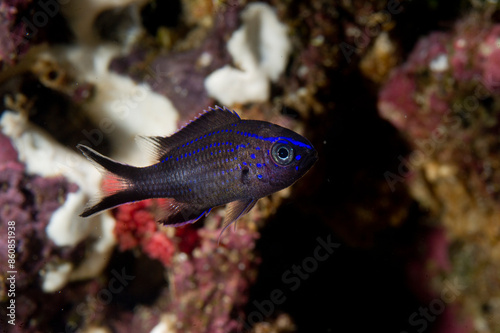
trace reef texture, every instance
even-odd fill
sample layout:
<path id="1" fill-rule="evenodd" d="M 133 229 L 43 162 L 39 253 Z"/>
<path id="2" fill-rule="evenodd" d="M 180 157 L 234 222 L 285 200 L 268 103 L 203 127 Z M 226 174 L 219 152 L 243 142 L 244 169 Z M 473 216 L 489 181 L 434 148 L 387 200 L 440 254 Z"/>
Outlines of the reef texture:
<path id="1" fill-rule="evenodd" d="M 409 141 L 412 150 L 408 156 L 398 156 L 400 163 L 397 172 L 386 172 L 386 179 L 393 189 L 401 183 L 408 185 L 413 196 L 428 212 L 433 220 L 444 227 L 444 238 L 447 249 L 439 264 L 441 268 L 440 288 L 444 288 L 444 280 L 458 280 L 462 288 L 456 295 L 456 303 L 462 306 L 462 318 L 468 314 L 473 317 L 475 331 L 498 332 L 500 313 L 500 285 L 498 277 L 500 266 L 500 100 L 498 93 L 500 89 L 500 25 L 493 23 L 489 12 L 469 14 L 461 20 L 448 32 L 434 32 L 420 39 L 404 64 L 395 70 L 380 92 L 378 104 L 381 115 L 392 123 Z"/>
<path id="2" fill-rule="evenodd" d="M 66 24 L 65 20 L 61 14 L 60 5 L 57 1 L 10 0 L 5 0 L 0 3 L 0 70 L 6 70 L 18 62 L 33 46 L 43 43 L 55 43 L 63 41 L 67 41 L 71 39 L 71 35 Z"/>
<path id="3" fill-rule="evenodd" d="M 0 230 L 4 236 L 0 238 L 1 281 L 0 296 L 0 302 L 6 302 L 11 283 L 5 279 L 11 276 L 7 271 L 17 271 L 15 284 L 16 304 L 16 315 L 20 320 L 16 331 L 23 331 L 22 327 L 29 327 L 28 321 L 38 322 L 41 327 L 47 327 L 50 321 L 48 314 L 55 315 L 58 309 L 64 302 L 64 297 L 57 297 L 48 305 L 44 304 L 45 295 L 37 286 L 40 282 L 46 263 L 50 261 L 67 261 L 76 263 L 81 255 L 82 247 L 68 248 L 59 248 L 46 236 L 45 229 L 53 212 L 63 204 L 69 192 L 73 192 L 78 188 L 62 177 L 46 178 L 26 174 L 24 165 L 17 160 L 17 153 L 6 136 L 0 133 L 0 221 Z M 8 226 L 14 226 L 14 233 L 10 239 L 15 240 L 15 248 L 16 258 L 12 268 L 8 266 Z M 5 311 L 6 307 L 1 307 L 2 325 L 7 328 Z M 9 225 L 7 221 L 14 221 L 15 225 Z"/>
<path id="4" fill-rule="evenodd" d="M 153 205 L 152 200 L 148 200 L 132 204 L 120 206 L 116 211 L 115 217 L 117 221 L 114 231 L 121 251 L 129 250 L 140 246 L 143 252 L 153 259 L 158 259 L 163 265 L 168 266 L 170 265 L 174 251 L 174 245 L 164 232 L 160 231 L 151 211 L 147 210 Z"/>
<path id="5" fill-rule="evenodd" d="M 241 228 L 230 235 L 222 236 L 222 246 L 218 245 L 217 239 L 220 233 L 220 229 L 212 230 L 200 230 L 200 246 L 192 252 L 192 258 L 182 255 L 178 257 L 178 261 L 171 271 L 172 280 L 170 282 L 173 294 L 173 301 L 170 306 L 171 312 L 175 314 L 178 321 L 177 326 L 181 331 L 188 329 L 193 332 L 212 332 L 219 333 L 243 330 L 244 307 L 248 300 L 248 293 L 250 285 L 255 281 L 257 260 L 253 252 L 255 244 L 256 233 Z"/>
<path id="6" fill-rule="evenodd" d="M 19 13 L 27 7 L 31 2 L 31 0 L 25 1 L 3 1 L 0 4 L 0 70 L 5 66 L 9 66 L 15 63 L 18 57 L 26 52 L 30 43 L 25 38 L 26 23 L 24 22 L 18 25 L 15 24 L 20 18 Z"/>
<path id="7" fill-rule="evenodd" d="M 50 178 L 28 173 L 37 157 L 19 163 L 24 147 L 13 148 L 7 136 L 0 135 L 0 332 L 150 332 L 154 333 L 319 332 L 500 332 L 500 138 L 500 41 L 499 9 L 490 1 L 396 1 L 269 0 L 264 2 L 229 0 L 20 1 L 0 1 L 0 113 L 20 118 L 48 133 L 46 143 L 29 141 L 31 147 L 57 148 L 79 187 L 61 176 Z M 309 173 L 290 188 L 260 200 L 253 209 L 218 239 L 224 214 L 222 206 L 197 223 L 180 228 L 160 227 L 153 218 L 160 203 L 156 199 L 120 206 L 100 216 L 109 222 L 106 234 L 89 221 L 87 237 L 69 223 L 55 236 L 75 236 L 77 246 L 55 246 L 45 229 L 58 207 L 77 219 L 85 196 L 94 191 L 90 175 L 70 150 L 81 142 L 125 163 L 147 162 L 132 143 L 134 135 L 167 135 L 210 106 L 225 102 L 244 119 L 266 120 L 296 131 L 310 139 L 319 152 L 319 161 Z M 4 266 L 7 262 L 6 221 L 16 221 L 16 326 L 5 323 L 9 284 Z M 99 268 L 69 279 L 70 267 L 83 263 L 90 251 L 101 259 Z M 66 276 L 55 293 L 43 292 L 43 282 Z M 45 158 L 45 170 L 59 170 L 61 163 Z M 97 240 L 110 238 L 105 252 Z M 79 202 L 70 203 L 74 192 L 80 193 Z"/>

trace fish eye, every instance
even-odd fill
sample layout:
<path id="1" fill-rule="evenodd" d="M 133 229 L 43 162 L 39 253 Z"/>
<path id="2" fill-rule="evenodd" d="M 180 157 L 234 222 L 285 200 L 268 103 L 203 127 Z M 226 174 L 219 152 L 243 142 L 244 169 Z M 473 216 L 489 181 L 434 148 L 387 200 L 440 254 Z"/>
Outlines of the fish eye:
<path id="1" fill-rule="evenodd" d="M 279 164 L 284 166 L 289 164 L 293 161 L 294 155 L 294 151 L 292 146 L 285 142 L 277 142 L 272 148 L 271 154 L 274 161 Z"/>

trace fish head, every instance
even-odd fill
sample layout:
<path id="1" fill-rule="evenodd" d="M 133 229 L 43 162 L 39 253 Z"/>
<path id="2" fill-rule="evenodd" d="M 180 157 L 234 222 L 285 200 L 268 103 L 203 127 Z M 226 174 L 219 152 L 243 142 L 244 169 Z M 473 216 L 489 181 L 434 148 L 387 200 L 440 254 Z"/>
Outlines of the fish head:
<path id="1" fill-rule="evenodd" d="M 263 167 L 258 169 L 259 175 L 258 179 L 262 186 L 264 194 L 269 194 L 287 187 L 293 184 L 305 174 L 314 164 L 318 158 L 318 153 L 309 140 L 295 132 L 277 125 L 272 124 L 271 126 L 263 126 L 259 132 L 259 138 L 264 147 L 260 152 Z"/>

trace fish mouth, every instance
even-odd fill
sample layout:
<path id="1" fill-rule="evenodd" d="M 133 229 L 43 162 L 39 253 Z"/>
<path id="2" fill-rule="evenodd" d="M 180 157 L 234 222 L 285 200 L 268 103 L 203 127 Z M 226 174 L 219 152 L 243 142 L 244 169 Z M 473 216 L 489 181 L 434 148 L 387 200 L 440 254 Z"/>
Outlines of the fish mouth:
<path id="1" fill-rule="evenodd" d="M 315 150 L 306 155 L 301 164 L 300 167 L 305 169 L 309 169 L 318 159 L 318 152 Z"/>

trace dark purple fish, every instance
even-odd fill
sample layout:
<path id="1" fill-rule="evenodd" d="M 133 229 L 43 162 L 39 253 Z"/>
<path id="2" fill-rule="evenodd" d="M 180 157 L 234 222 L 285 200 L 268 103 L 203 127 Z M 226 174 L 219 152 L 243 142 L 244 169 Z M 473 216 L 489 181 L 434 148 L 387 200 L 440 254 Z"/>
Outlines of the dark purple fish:
<path id="1" fill-rule="evenodd" d="M 317 160 L 317 152 L 308 140 L 293 131 L 265 121 L 243 120 L 233 111 L 216 106 L 203 114 L 170 137 L 150 137 L 144 138 L 152 149 L 157 163 L 146 167 L 135 167 L 114 161 L 83 145 L 77 145 L 78 149 L 104 173 L 106 185 L 105 196 L 93 205 L 88 206 L 80 216 L 87 217 L 113 207 L 126 203 L 153 198 L 171 198 L 159 222 L 166 225 L 179 226 L 189 223 L 193 223 L 210 212 L 213 207 L 229 203 L 228 209 L 224 222 L 224 229 L 252 208 L 258 199 L 290 186 L 307 172 Z"/>

